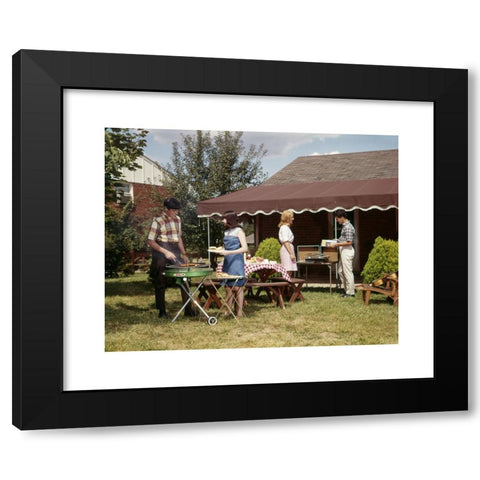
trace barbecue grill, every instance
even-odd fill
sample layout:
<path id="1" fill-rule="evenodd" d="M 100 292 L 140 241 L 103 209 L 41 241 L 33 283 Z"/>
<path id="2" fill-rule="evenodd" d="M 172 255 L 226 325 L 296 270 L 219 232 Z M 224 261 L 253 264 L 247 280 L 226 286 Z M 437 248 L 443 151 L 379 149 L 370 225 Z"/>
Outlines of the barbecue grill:
<path id="1" fill-rule="evenodd" d="M 325 262 L 329 260 L 329 258 L 327 255 L 319 254 L 318 255 L 314 255 L 308 256 L 304 259 L 306 262 Z"/>
<path id="2" fill-rule="evenodd" d="M 188 298 L 171 322 L 175 322 L 178 317 L 191 301 L 205 316 L 208 324 L 214 326 L 217 322 L 217 318 L 209 315 L 195 299 L 195 295 L 202 286 L 206 278 L 213 270 L 207 264 L 197 263 L 190 263 L 186 264 L 167 265 L 163 274 L 167 277 L 174 279 L 176 284 L 180 286 L 187 294 Z M 189 281 L 193 277 L 201 280 L 192 293 Z"/>

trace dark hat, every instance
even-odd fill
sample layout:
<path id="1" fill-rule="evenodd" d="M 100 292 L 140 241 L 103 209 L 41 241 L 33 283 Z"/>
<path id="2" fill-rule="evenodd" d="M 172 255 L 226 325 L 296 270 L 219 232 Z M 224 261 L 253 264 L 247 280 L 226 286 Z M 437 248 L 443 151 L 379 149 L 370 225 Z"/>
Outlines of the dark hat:
<path id="1" fill-rule="evenodd" d="M 168 208 L 169 209 L 180 209 L 181 207 L 180 202 L 175 198 L 171 197 L 164 200 L 164 207 Z"/>

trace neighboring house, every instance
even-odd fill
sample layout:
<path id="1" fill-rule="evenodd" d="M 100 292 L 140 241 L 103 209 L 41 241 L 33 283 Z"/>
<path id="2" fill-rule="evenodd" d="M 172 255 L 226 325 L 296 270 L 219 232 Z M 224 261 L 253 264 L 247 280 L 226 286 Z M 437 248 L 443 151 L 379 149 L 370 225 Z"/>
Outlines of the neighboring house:
<path id="1" fill-rule="evenodd" d="M 255 245 L 265 238 L 278 236 L 278 225 L 281 211 L 288 209 L 295 211 L 295 219 L 293 227 L 295 238 L 295 245 L 319 245 L 321 240 L 338 237 L 340 229 L 336 227 L 333 212 L 338 208 L 343 208 L 349 212 L 349 217 L 356 228 L 358 241 L 354 268 L 357 273 L 362 270 L 377 236 L 398 240 L 398 150 L 385 150 L 356 153 L 299 157 L 260 185 L 198 203 L 198 216 L 208 218 L 220 215 L 227 210 L 235 210 L 239 215 L 255 217 Z"/>
<path id="2" fill-rule="evenodd" d="M 148 233 L 148 228 L 153 218 L 161 213 L 163 209 L 163 200 L 168 196 L 168 192 L 164 185 L 169 173 L 154 161 L 142 154 L 135 162 L 140 166 L 135 170 L 123 169 L 123 178 L 120 182 L 116 182 L 116 207 L 121 210 L 127 203 L 131 201 L 134 207 L 131 218 L 132 225 L 136 227 L 140 235 L 145 235 L 145 240 Z M 132 260 L 134 255 L 132 251 Z"/>
<path id="3" fill-rule="evenodd" d="M 158 215 L 163 211 L 163 199 L 169 195 L 164 185 L 169 173 L 155 162 L 142 154 L 136 161 L 140 167 L 133 171 L 123 168 L 123 175 L 124 179 L 116 184 L 116 206 L 120 209 L 124 207 L 129 201 L 133 202 L 134 209 L 131 219 L 132 223 L 138 230 L 140 235 L 144 235 L 146 240 L 148 229 L 153 218 Z M 146 245 L 143 251 L 135 252 L 130 252 L 132 262 L 137 267 L 145 265 L 150 255 Z"/>
<path id="4" fill-rule="evenodd" d="M 158 204 L 158 196 L 166 197 L 168 193 L 164 186 L 164 184 L 169 174 L 165 169 L 161 167 L 155 162 L 146 156 L 142 155 L 135 161 L 140 167 L 132 171 L 125 168 L 122 171 L 124 179 L 115 186 L 117 197 L 116 204 L 122 206 L 131 201 L 135 204 L 135 213 L 138 217 L 151 216 L 153 219 L 153 211 L 158 213 L 162 210 L 162 205 Z"/>
<path id="5" fill-rule="evenodd" d="M 169 174 L 165 169 L 160 166 L 154 161 L 143 155 L 136 159 L 136 162 L 140 167 L 132 171 L 125 168 L 123 170 L 124 177 L 127 182 L 141 184 L 148 184 L 160 186 L 164 185 L 165 181 Z"/>
<path id="6" fill-rule="evenodd" d="M 130 170 L 126 168 L 122 168 L 123 180 L 115 187 L 117 195 L 117 205 L 124 205 L 132 200 L 139 208 L 145 207 L 144 203 L 149 199 L 145 194 L 150 190 L 158 191 L 160 193 L 166 193 L 164 186 L 165 181 L 169 174 L 166 170 L 161 167 L 155 162 L 142 154 L 135 162 L 140 166 L 135 170 Z M 145 187 L 147 184 L 150 188 Z"/>

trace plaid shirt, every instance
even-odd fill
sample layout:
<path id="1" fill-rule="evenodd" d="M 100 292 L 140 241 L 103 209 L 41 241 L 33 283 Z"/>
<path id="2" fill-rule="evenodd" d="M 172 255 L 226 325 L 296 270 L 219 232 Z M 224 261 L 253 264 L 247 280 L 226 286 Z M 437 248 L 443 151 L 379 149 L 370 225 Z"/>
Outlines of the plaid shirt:
<path id="1" fill-rule="evenodd" d="M 338 240 L 341 242 L 352 242 L 352 246 L 355 243 L 356 239 L 356 234 L 355 229 L 349 220 L 342 225 L 342 229 L 340 238 Z"/>
<path id="2" fill-rule="evenodd" d="M 153 219 L 148 236 L 148 240 L 152 240 L 158 243 L 165 242 L 178 242 L 181 237 L 181 222 L 180 217 L 170 218 L 165 214 L 162 215 Z"/>

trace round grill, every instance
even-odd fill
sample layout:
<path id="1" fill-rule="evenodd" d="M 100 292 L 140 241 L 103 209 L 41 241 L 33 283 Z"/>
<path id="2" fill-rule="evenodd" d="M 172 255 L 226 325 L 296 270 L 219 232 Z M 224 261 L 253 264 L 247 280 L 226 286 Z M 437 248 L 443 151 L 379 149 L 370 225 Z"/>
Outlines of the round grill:
<path id="1" fill-rule="evenodd" d="M 172 265 L 167 265 L 164 274 L 165 276 L 174 278 L 179 277 L 188 277 L 186 278 L 195 277 L 203 277 L 214 270 L 206 264 L 200 264 L 188 263 L 190 264 Z"/>

